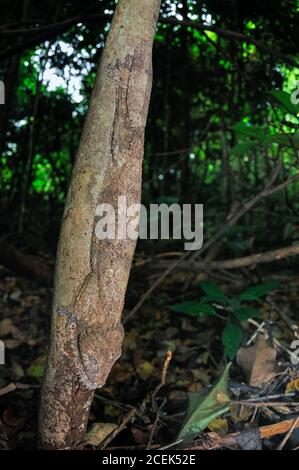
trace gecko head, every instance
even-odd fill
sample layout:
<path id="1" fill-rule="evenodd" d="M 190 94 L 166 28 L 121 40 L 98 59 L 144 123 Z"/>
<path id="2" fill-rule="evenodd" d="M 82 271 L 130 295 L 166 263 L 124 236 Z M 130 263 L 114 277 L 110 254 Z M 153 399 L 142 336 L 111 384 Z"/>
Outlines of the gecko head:
<path id="1" fill-rule="evenodd" d="M 98 329 L 95 327 L 90 327 L 82 332 L 80 333 L 78 346 L 82 370 L 80 375 L 81 380 L 87 387 L 92 389 L 99 388 L 104 385 L 110 372 L 112 367 L 121 354 L 122 345 L 124 334 L 123 326 L 119 324 L 115 327 L 106 329 L 102 327 Z"/>

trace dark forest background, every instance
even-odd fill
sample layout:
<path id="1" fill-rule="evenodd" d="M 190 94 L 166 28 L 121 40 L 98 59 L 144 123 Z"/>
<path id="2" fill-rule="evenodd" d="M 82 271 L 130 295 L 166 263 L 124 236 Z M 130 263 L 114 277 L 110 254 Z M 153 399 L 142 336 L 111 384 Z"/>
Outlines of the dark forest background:
<path id="1" fill-rule="evenodd" d="M 282 164 L 281 181 L 297 171 L 297 155 L 291 145 L 282 146 L 268 139 L 270 135 L 293 132 L 296 122 L 270 96 L 271 90 L 283 90 L 290 93 L 296 89 L 296 58 L 298 43 L 298 18 L 296 1 L 241 2 L 229 1 L 163 1 L 154 49 L 154 82 L 146 136 L 143 193 L 143 202 L 200 202 L 205 204 L 205 222 L 206 236 L 223 220 L 234 204 L 241 203 L 262 187 L 280 158 Z M 113 1 L 78 2 L 44 1 L 42 7 L 38 1 L 9 1 L 1 0 L 0 73 L 6 86 L 6 104 L 1 106 L 0 127 L 2 231 L 31 251 L 43 250 L 55 253 L 61 213 L 97 67 L 108 31 L 114 5 Z M 283 240 L 287 243 L 296 238 L 296 216 L 298 208 L 297 183 L 293 183 L 285 191 L 266 201 L 238 225 L 225 241 L 229 251 L 243 253 L 248 249 L 248 239 L 254 237 L 256 246 L 278 246 Z M 74 76 L 77 93 L 71 91 Z M 166 21 L 175 16 L 175 25 Z"/>
<path id="2" fill-rule="evenodd" d="M 114 368 L 108 384 L 94 403 L 91 422 L 117 422 L 127 405 L 140 401 L 159 382 L 165 349 L 175 350 L 169 372 L 165 425 L 160 425 L 157 439 L 166 444 L 173 437 L 171 413 L 185 403 L 186 392 L 203 390 L 218 375 L 228 357 L 232 359 L 239 347 L 251 338 L 260 323 L 241 323 L 259 316 L 269 334 L 281 343 L 282 362 L 289 363 L 288 349 L 293 336 L 298 304 L 298 259 L 286 254 L 298 254 L 299 226 L 298 126 L 299 78 L 298 58 L 299 28 L 298 2 L 294 0 L 204 0 L 163 0 L 153 50 L 154 79 L 146 133 L 142 203 L 204 203 L 204 241 L 206 245 L 204 258 L 188 257 L 163 278 L 163 272 L 183 254 L 183 242 L 176 240 L 138 241 L 124 313 L 127 333 L 123 358 Z M 69 0 L 0 0 L 0 79 L 5 83 L 5 104 L 0 106 L 0 284 L 1 288 L 0 337 L 6 338 L 8 365 L 0 374 L 0 383 L 3 387 L 12 382 L 31 383 L 34 389 L 1 399 L 1 416 L 16 447 L 34 448 L 37 398 L 34 386 L 39 386 L 45 363 L 50 317 L 53 273 L 61 216 L 93 84 L 115 6 L 115 1 Z M 122 439 L 129 445 L 148 442 L 155 413 L 151 409 L 148 422 L 139 418 Z M 270 256 L 271 265 L 250 261 L 248 265 L 225 266 L 220 263 L 283 248 L 287 251 Z M 258 289 L 243 298 L 242 313 L 220 295 L 223 291 L 233 299 L 243 290 L 253 285 Z M 204 308 L 197 303 L 206 293 L 209 297 Z M 158 279 L 154 294 L 143 297 Z M 241 381 L 240 370 L 235 367 L 233 379 Z M 211 262 L 220 264 L 209 270 Z M 284 390 L 279 381 L 277 391 Z M 266 298 L 275 289 L 276 294 Z"/>

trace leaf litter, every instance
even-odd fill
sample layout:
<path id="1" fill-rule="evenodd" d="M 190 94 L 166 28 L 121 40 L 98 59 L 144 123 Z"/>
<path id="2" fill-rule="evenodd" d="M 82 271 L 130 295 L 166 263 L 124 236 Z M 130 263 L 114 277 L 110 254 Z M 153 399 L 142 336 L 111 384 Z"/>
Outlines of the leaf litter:
<path id="1" fill-rule="evenodd" d="M 225 447 L 274 449 L 290 429 L 299 411 L 298 394 L 299 367 L 291 362 L 290 344 L 296 338 L 275 309 L 265 302 L 261 302 L 261 315 L 256 321 L 243 323 L 244 335 L 235 360 L 229 366 L 221 341 L 225 324 L 223 320 L 213 315 L 196 319 L 188 315 L 177 315 L 168 306 L 183 299 L 174 277 L 171 284 L 167 281 L 161 289 L 159 298 L 144 305 L 138 316 L 128 321 L 122 357 L 115 365 L 105 386 L 97 392 L 91 410 L 85 447 L 98 448 L 107 440 L 112 439 L 107 448 L 160 448 L 170 446 L 187 448 L 220 448 Z M 1 429 L 6 437 L 10 449 L 33 449 L 36 445 L 38 404 L 41 381 L 46 362 L 52 291 L 25 280 L 7 276 L 0 278 L 1 299 L 0 338 L 6 345 L 6 365 L 0 369 L 0 415 Z M 294 322 L 297 302 L 298 280 L 294 281 L 273 298 Z M 128 294 L 127 305 L 135 304 L 139 283 L 133 277 Z M 160 385 L 168 349 L 173 352 L 167 370 L 164 384 Z M 293 448 L 299 445 L 293 430 L 285 448 Z M 190 287 L 196 296 L 197 284 Z M 121 425 L 133 409 L 129 421 Z M 153 393 L 161 385 L 153 401 Z M 249 290 L 248 296 L 256 294 Z"/>

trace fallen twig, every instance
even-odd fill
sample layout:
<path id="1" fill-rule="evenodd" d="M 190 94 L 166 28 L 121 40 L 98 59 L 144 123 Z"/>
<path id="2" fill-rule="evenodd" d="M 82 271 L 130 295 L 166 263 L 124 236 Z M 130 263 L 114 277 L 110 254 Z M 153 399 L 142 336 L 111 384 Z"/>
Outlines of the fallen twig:
<path id="1" fill-rule="evenodd" d="M 278 401 L 267 401 L 269 400 L 263 401 L 258 401 L 248 400 L 250 401 L 244 400 L 238 400 L 230 402 L 231 405 L 241 405 L 251 407 L 270 407 L 291 406 L 295 406 L 299 407 L 299 403 L 297 402 L 290 402 L 286 401 L 282 402 Z"/>
<path id="2" fill-rule="evenodd" d="M 233 259 L 213 261 L 209 262 L 204 261 L 202 262 L 197 262 L 187 261 L 180 263 L 179 269 L 184 270 L 189 270 L 199 272 L 205 270 L 209 271 L 211 270 L 226 269 L 228 270 L 233 269 L 237 269 L 245 267 L 252 266 L 258 264 L 269 263 L 274 261 L 278 261 L 287 257 L 294 256 L 299 254 L 299 245 L 293 245 L 295 246 L 290 246 L 271 251 Z M 157 266 L 162 267 L 169 265 L 169 261 L 158 261 Z"/>
<path id="3" fill-rule="evenodd" d="M 1 389 L 0 390 L 0 396 L 2 396 L 16 390 L 16 389 L 23 390 L 36 389 L 41 387 L 39 385 L 35 385 L 18 383 L 11 383 Z"/>
<path id="4" fill-rule="evenodd" d="M 137 411 L 136 408 L 132 408 L 124 417 L 120 425 L 115 430 L 111 432 L 103 442 L 100 447 L 101 450 L 105 449 L 114 439 L 127 425 L 132 419 L 135 415 Z"/>
<path id="5" fill-rule="evenodd" d="M 229 434 L 223 437 L 221 437 L 215 433 L 212 432 L 205 435 L 206 441 L 205 443 L 200 445 L 190 447 L 186 450 L 208 450 L 215 449 L 223 447 L 230 447 L 238 445 L 237 439 L 241 434 L 245 434 L 246 430 L 242 432 Z M 261 439 L 270 438 L 276 435 L 287 433 L 291 428 L 291 432 L 295 429 L 299 427 L 299 419 L 291 419 L 258 428 Z"/>
<path id="6" fill-rule="evenodd" d="M 275 338 L 273 338 L 273 343 L 275 346 L 288 354 L 290 358 L 292 358 L 296 361 L 298 361 L 298 359 L 295 353 L 286 347 L 279 341 Z M 255 333 L 255 337 L 260 331 L 260 333 L 264 333 L 265 331 L 265 327 L 264 329 L 265 322 L 263 322 L 260 324 L 254 320 L 253 319 L 249 319 L 248 322 L 249 323 L 253 325 L 258 329 Z"/>
<path id="7" fill-rule="evenodd" d="M 285 436 L 284 437 L 280 444 L 278 445 L 277 450 L 282 450 L 285 445 L 289 439 L 293 431 L 297 426 L 297 423 L 299 426 L 299 415 L 294 421 L 292 425 Z"/>
<path id="8" fill-rule="evenodd" d="M 274 300 L 268 294 L 266 301 L 278 314 L 288 327 L 293 333 L 295 337 L 299 337 L 299 328 L 288 316 L 284 311 L 280 309 Z"/>
<path id="9" fill-rule="evenodd" d="M 161 379 L 160 382 L 154 391 L 152 395 L 152 406 L 155 411 L 156 409 L 156 415 L 154 423 L 152 427 L 147 447 L 147 449 L 150 449 L 155 432 L 160 416 L 160 412 L 164 405 L 166 401 L 167 400 L 163 400 L 162 404 L 158 408 L 156 401 L 156 396 L 160 389 L 165 385 L 166 381 L 167 369 L 168 371 L 169 364 L 172 358 L 172 352 L 168 350 L 165 360 L 162 371 Z"/>
<path id="10" fill-rule="evenodd" d="M 157 408 L 156 400 L 156 396 L 160 389 L 165 385 L 166 381 L 166 377 L 170 361 L 171 361 L 172 357 L 172 352 L 170 351 L 168 351 L 166 357 L 163 367 L 162 371 L 161 380 L 160 382 L 154 391 L 152 395 L 152 403 L 153 409 Z"/>

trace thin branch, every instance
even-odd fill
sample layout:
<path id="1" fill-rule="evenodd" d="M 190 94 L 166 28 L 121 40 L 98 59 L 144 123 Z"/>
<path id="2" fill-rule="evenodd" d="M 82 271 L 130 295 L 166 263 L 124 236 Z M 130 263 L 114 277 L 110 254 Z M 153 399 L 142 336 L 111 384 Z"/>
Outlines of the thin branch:
<path id="1" fill-rule="evenodd" d="M 281 443 L 278 445 L 277 450 L 282 450 L 285 445 L 289 439 L 291 435 L 295 428 L 297 428 L 299 425 L 299 415 L 294 421 L 292 425 L 285 436 L 284 437 Z"/>
<path id="2" fill-rule="evenodd" d="M 18 30 L 18 34 L 24 34 L 25 31 L 29 32 L 28 36 L 31 36 L 27 39 L 24 39 L 21 44 L 10 46 L 0 52 L 0 59 L 2 59 L 23 51 L 29 48 L 38 46 L 41 43 L 51 39 L 55 38 L 59 35 L 64 33 L 68 31 L 71 26 L 77 25 L 82 22 L 87 22 L 91 20 L 98 20 L 102 18 L 110 19 L 107 15 L 103 14 L 98 14 L 96 15 L 91 15 L 79 16 L 66 20 L 48 25 L 43 27 Z M 11 30 L 6 31 L 8 32 L 2 31 L 0 34 L 3 35 L 8 34 L 12 34 Z"/>
<path id="3" fill-rule="evenodd" d="M 18 383 L 11 383 L 6 386 L 0 389 L 0 397 L 18 389 L 21 390 L 27 390 L 40 388 L 39 385 L 34 385 Z"/>
<path id="4" fill-rule="evenodd" d="M 160 382 L 154 391 L 152 395 L 152 405 L 153 409 L 157 409 L 156 398 L 157 394 L 161 388 L 165 385 L 166 381 L 166 377 L 170 361 L 171 361 L 172 357 L 172 352 L 170 351 L 168 351 L 165 359 L 162 371 L 161 379 Z"/>
<path id="5" fill-rule="evenodd" d="M 132 419 L 135 415 L 137 411 L 136 408 L 132 408 L 124 417 L 122 420 L 121 424 L 116 429 L 111 432 L 103 442 L 100 447 L 101 450 L 103 450 L 114 440 L 117 435 L 125 429 L 127 425 Z"/>
<path id="6" fill-rule="evenodd" d="M 28 40 L 24 40 L 21 45 L 11 46 L 0 52 L 0 58 L 4 58 L 31 47 L 36 46 L 42 42 L 51 39 L 56 36 L 65 32 L 72 26 L 82 22 L 96 21 L 101 18 L 105 17 L 109 20 L 111 15 L 103 14 L 91 14 L 87 15 L 79 15 L 72 18 L 45 26 L 27 29 L 23 28 L 14 30 L 9 28 L 0 30 L 0 35 L 19 35 L 19 34 L 31 36 Z M 261 42 L 251 37 L 241 33 L 225 29 L 212 25 L 207 25 L 190 20 L 179 20 L 174 17 L 169 17 L 159 16 L 159 22 L 165 24 L 184 26 L 190 27 L 202 31 L 211 31 L 225 38 L 245 42 L 248 44 L 253 44 L 262 51 L 267 53 L 272 56 L 282 60 L 287 64 L 291 66 L 297 66 L 296 60 L 283 53 L 278 52 L 275 48 L 268 46 Z"/>
<path id="7" fill-rule="evenodd" d="M 299 336 L 299 326 L 291 319 L 288 316 L 276 303 L 270 295 L 268 295 L 266 299 L 266 301 L 278 314 L 285 323 L 289 329 L 293 332 L 294 335 L 297 339 Z"/>
<path id="8" fill-rule="evenodd" d="M 291 360 L 294 359 L 296 365 L 298 360 L 298 359 L 296 354 L 285 346 L 278 340 L 275 338 L 273 338 L 273 345 L 280 349 L 286 353 L 287 353 Z M 254 340 L 254 339 L 258 333 L 263 333 L 267 332 L 265 329 L 265 321 L 264 321 L 260 324 L 256 321 L 254 319 L 250 318 L 248 321 L 248 323 L 252 324 L 257 330 L 252 337 L 251 339 L 250 337 L 250 342 Z M 249 342 L 248 340 L 247 344 L 248 346 Z"/>
<path id="9" fill-rule="evenodd" d="M 235 225 L 240 218 L 241 218 L 257 204 L 261 200 L 265 197 L 267 197 L 279 191 L 295 180 L 299 179 L 299 173 L 293 177 L 275 187 L 273 185 L 277 178 L 281 169 L 281 164 L 279 163 L 274 169 L 262 191 L 245 203 L 237 213 L 228 218 L 225 224 L 221 226 L 201 249 L 191 255 L 189 251 L 187 251 L 167 268 L 148 289 L 129 313 L 124 320 L 124 325 L 133 316 L 150 296 L 153 292 L 167 277 L 171 273 L 184 261 L 188 258 L 194 261 L 216 242 L 226 233 L 228 229 Z"/>
<path id="10" fill-rule="evenodd" d="M 213 261 L 209 262 L 197 262 L 187 261 L 180 263 L 180 270 L 189 270 L 197 272 L 203 270 L 205 271 L 223 269 L 237 269 L 255 265 L 258 264 L 269 263 L 274 261 L 278 261 L 287 257 L 294 256 L 299 254 L 299 245 L 295 245 L 266 252 L 252 255 L 233 259 Z M 163 267 L 167 266 L 170 263 L 166 261 L 161 261 L 156 265 Z"/>
<path id="11" fill-rule="evenodd" d="M 172 358 L 172 352 L 169 350 L 166 355 L 162 371 L 161 378 L 160 382 L 154 391 L 152 395 L 152 407 L 156 412 L 155 420 L 151 430 L 149 439 L 147 447 L 147 449 L 151 449 L 152 442 L 155 434 L 156 430 L 160 417 L 160 413 L 166 402 L 166 401 L 165 397 L 159 408 L 157 405 L 156 398 L 156 396 L 160 389 L 164 386 L 166 382 L 166 378 L 169 365 L 170 362 Z"/>
<path id="12" fill-rule="evenodd" d="M 284 406 L 298 407 L 298 402 L 278 401 L 269 401 L 267 400 L 258 402 L 258 401 L 237 400 L 230 402 L 230 405 L 242 405 L 250 407 L 272 407 L 274 408 Z"/>
<path id="13" fill-rule="evenodd" d="M 228 39 L 230 39 L 245 42 L 248 44 L 253 44 L 259 49 L 264 52 L 265 52 L 274 57 L 283 59 L 286 64 L 297 67 L 297 61 L 294 59 L 283 53 L 276 51 L 275 48 L 268 46 L 261 42 L 253 38 L 242 33 L 224 29 L 213 25 L 207 25 L 190 20 L 179 20 L 174 17 L 161 17 L 160 15 L 159 22 L 168 24 L 184 26 L 188 26 L 201 31 L 210 31 Z"/>
<path id="14" fill-rule="evenodd" d="M 209 248 L 216 242 L 226 233 L 228 229 L 232 227 L 247 213 L 259 202 L 265 197 L 276 192 L 278 187 L 272 187 L 277 178 L 281 170 L 281 163 L 278 163 L 272 172 L 269 178 L 264 187 L 261 191 L 246 202 L 236 213 L 234 212 L 228 216 L 226 223 L 221 225 L 219 229 L 215 233 L 201 249 L 194 253 L 191 257 L 192 260 L 196 260 Z M 279 185 L 279 189 L 283 189 L 281 187 L 283 185 Z M 299 180 L 299 172 L 297 176 Z"/>
<path id="15" fill-rule="evenodd" d="M 9 28 L 14 28 L 22 26 L 29 25 L 29 26 L 33 24 L 35 25 L 44 23 L 45 21 L 46 20 L 39 18 L 41 19 L 32 19 L 24 20 L 17 22 L 6 24 L 1 26 L 0 28 L 0 32 L 1 34 L 5 34 L 11 29 Z"/>

